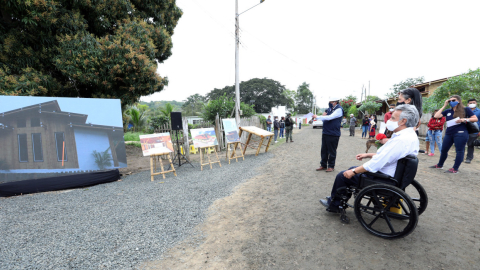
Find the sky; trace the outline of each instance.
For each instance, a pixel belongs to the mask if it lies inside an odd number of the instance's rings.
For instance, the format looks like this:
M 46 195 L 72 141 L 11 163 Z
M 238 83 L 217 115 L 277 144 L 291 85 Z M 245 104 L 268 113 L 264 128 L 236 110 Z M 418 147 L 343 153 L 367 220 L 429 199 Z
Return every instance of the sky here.
M 326 107 L 329 99 L 335 97 L 341 98 L 351 94 L 360 97 L 362 87 L 370 88 L 370 94 L 383 98 L 394 84 L 406 79 L 422 76 L 428 81 L 454 76 L 480 67 L 480 39 L 478 33 L 480 1 L 425 1 L 372 1 L 268 0 L 239 16 L 241 40 L 239 64 L 240 82 L 255 78 L 268 78 L 278 81 L 288 89 L 295 90 L 304 82 L 308 83 L 317 100 L 317 106 Z M 162 91 L 142 98 L 143 101 L 171 100 L 181 101 L 196 93 L 204 95 L 216 88 L 235 84 L 235 0 L 176 0 L 177 5 L 184 13 L 174 31 L 172 56 L 159 66 L 157 71 L 162 77 L 167 76 L 170 84 Z M 239 0 L 239 13 L 257 4 L 260 0 Z
M 55 100 L 58 102 L 61 111 L 88 115 L 86 122 L 91 124 L 123 127 L 121 104 L 119 99 L 106 99 L 84 98 L 39 97 L 25 96 L 0 96 L 0 113 L 18 109 L 24 107 Z

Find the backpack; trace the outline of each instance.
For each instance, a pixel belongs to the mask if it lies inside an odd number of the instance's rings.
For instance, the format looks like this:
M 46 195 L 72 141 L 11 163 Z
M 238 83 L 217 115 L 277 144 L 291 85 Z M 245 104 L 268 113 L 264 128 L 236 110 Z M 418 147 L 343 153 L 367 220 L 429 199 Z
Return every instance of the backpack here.
M 291 123 L 289 118 L 288 117 L 285 121 L 285 126 L 289 127 L 290 125 L 291 127 Z
M 280 128 L 285 128 L 285 123 L 286 122 L 282 121 L 280 123 Z

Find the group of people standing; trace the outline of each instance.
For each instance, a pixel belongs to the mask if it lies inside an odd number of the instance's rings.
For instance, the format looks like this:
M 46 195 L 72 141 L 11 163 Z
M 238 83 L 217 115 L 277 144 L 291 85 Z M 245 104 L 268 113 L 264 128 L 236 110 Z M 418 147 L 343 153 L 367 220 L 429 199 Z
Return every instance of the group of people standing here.
M 277 138 L 286 138 L 286 140 L 287 144 L 290 138 L 290 142 L 294 142 L 292 137 L 293 129 L 295 122 L 292 118 L 290 113 L 288 113 L 286 118 L 282 116 L 280 120 L 279 121 L 278 116 L 274 116 L 274 120 L 272 123 L 271 116 L 268 116 L 267 120 L 266 121 L 267 127 L 267 131 L 272 132 L 272 126 L 273 124 L 274 132 L 274 143 L 278 143 Z

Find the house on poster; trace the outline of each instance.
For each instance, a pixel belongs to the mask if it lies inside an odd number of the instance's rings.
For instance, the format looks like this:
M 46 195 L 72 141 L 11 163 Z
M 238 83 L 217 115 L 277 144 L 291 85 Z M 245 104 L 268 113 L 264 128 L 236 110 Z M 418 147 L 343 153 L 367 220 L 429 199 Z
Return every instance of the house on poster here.
M 174 152 L 173 145 L 171 138 L 170 133 L 161 133 L 157 134 L 140 135 L 140 139 L 142 150 L 144 156 L 149 156 L 153 154 L 161 154 Z
M 194 143 L 195 148 L 201 148 L 214 146 L 218 145 L 218 142 L 216 137 L 215 130 L 212 128 L 204 128 L 200 129 L 191 129 L 192 138 Z
M 5 97 L 0 97 L 2 108 L 17 107 L 0 113 L 0 161 L 3 165 L 2 172 L 7 173 L 37 173 L 40 178 L 42 173 L 61 172 L 72 172 L 100 170 L 93 155 L 94 151 L 99 153 L 107 151 L 111 158 L 111 166 L 107 166 L 103 169 L 127 167 L 125 146 L 123 136 L 123 128 L 121 124 L 121 114 L 114 115 L 115 107 L 121 112 L 119 100 L 84 99 L 74 98 L 19 97 Z M 60 99 L 71 108 L 84 106 L 93 114 L 97 111 L 103 111 L 98 105 L 103 105 L 105 111 L 111 112 L 107 117 L 116 117 L 120 119 L 119 126 L 87 123 L 88 114 L 63 111 L 59 104 Z M 31 105 L 23 106 L 47 99 L 51 101 L 42 102 Z

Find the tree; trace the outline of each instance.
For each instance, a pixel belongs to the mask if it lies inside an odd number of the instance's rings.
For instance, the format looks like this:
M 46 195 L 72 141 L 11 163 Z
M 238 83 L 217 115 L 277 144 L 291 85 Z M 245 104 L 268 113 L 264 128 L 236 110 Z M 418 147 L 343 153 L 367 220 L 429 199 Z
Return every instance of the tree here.
M 348 115 L 353 114 L 356 118 L 358 115 L 358 110 L 356 105 L 352 105 L 354 106 L 350 106 L 350 108 L 348 110 Z
M 285 98 L 286 102 L 285 106 L 288 108 L 292 109 L 296 109 L 295 108 L 296 90 L 291 90 L 285 89 L 282 93 Z
M 344 115 L 350 114 L 349 110 L 353 105 L 356 109 L 356 103 L 357 97 L 352 95 L 350 95 L 340 100 L 340 104 L 344 110 Z
M 171 111 L 172 113 L 174 110 L 174 106 L 169 103 L 167 103 L 163 109 L 160 109 L 161 114 L 165 117 L 170 120 Z
M 222 118 L 230 118 L 233 111 L 235 107 L 235 102 L 233 98 L 232 98 L 225 95 L 215 100 L 210 100 L 204 107 L 202 114 L 202 118 L 207 121 L 214 122 L 217 114 Z M 252 105 L 248 105 L 242 102 L 240 104 L 240 108 L 243 112 L 242 117 L 249 117 L 255 115 L 255 112 Z
M 357 109 L 359 110 L 365 114 L 372 114 L 374 113 L 380 109 L 382 105 L 381 103 L 378 103 L 374 101 L 368 100 L 367 100 L 362 103 L 362 105 Z
M 421 77 L 415 78 L 407 78 L 407 79 L 396 84 L 395 83 L 391 89 L 390 87 L 391 92 L 386 94 L 387 98 L 394 98 L 398 96 L 400 90 L 402 90 L 410 87 L 417 84 L 422 83 L 424 82 L 424 78 L 422 75 Z
M 288 98 L 283 92 L 287 89 L 279 82 L 271 79 L 263 78 L 264 79 L 255 78 L 248 81 L 240 82 L 240 101 L 249 104 L 254 104 L 254 108 L 257 113 L 267 113 L 271 111 L 271 108 L 280 105 L 286 105 L 290 102 Z M 205 96 L 208 101 L 218 99 L 225 95 L 230 98 L 235 98 L 235 86 L 227 86 L 222 89 L 215 89 L 211 91 Z
M 308 113 L 311 111 L 313 102 L 313 93 L 310 91 L 309 86 L 310 85 L 305 82 L 303 84 L 298 87 L 296 97 L 296 111 L 299 113 Z
M 152 94 L 162 90 L 169 81 L 156 74 L 157 62 L 161 63 L 171 56 L 172 42 L 171 37 L 182 12 L 173 1 L 156 0 L 146 1 L 135 0 L 125 1 L 106 0 L 102 1 L 39 0 L 31 1 L 4 0 L 0 2 L 0 95 L 84 97 L 120 98 L 123 106 L 137 102 L 140 96 Z
M 145 105 L 137 105 L 140 107 L 134 106 L 130 106 L 125 112 L 126 115 L 128 115 L 129 122 L 133 125 L 135 131 L 139 131 L 146 123 L 147 118 L 146 115 L 146 111 L 149 107 Z
M 204 105 L 205 101 L 205 97 L 197 93 L 188 97 L 187 98 L 184 102 L 182 106 L 182 110 L 185 114 L 186 115 L 200 115 Z
M 469 70 L 469 72 L 450 78 L 434 91 L 433 95 L 428 98 L 423 98 L 423 112 L 426 113 L 432 112 L 436 109 L 440 109 L 444 104 L 445 100 L 446 100 L 453 95 L 458 95 L 462 97 L 462 101 L 465 105 L 467 103 L 468 99 L 477 98 L 477 100 L 480 96 L 480 68 L 475 70 Z

